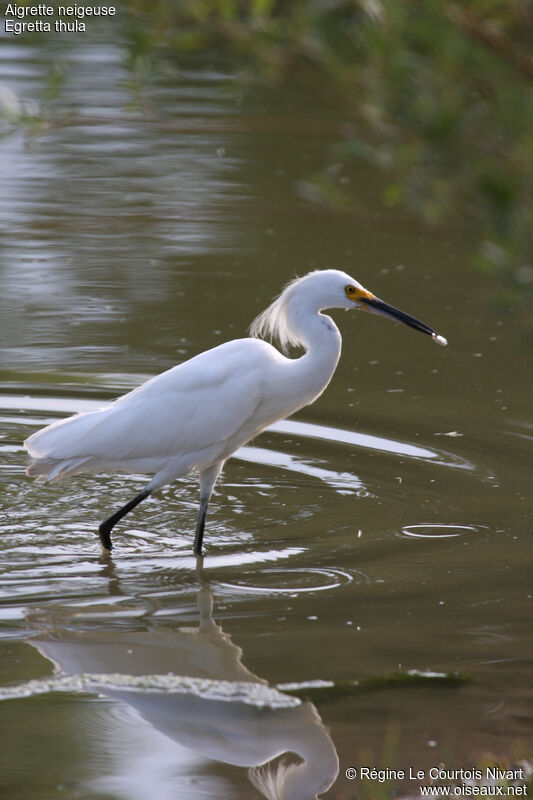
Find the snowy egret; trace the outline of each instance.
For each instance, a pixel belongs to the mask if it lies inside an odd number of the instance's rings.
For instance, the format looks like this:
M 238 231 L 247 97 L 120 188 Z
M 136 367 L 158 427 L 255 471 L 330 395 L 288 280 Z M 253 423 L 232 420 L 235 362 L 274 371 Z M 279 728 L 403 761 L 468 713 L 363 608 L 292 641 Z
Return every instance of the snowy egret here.
M 424 323 L 384 302 L 343 271 L 327 269 L 314 271 L 287 284 L 280 295 L 255 319 L 250 329 L 251 337 L 228 342 L 200 354 L 152 379 L 98 411 L 84 413 L 59 421 L 32 435 L 24 443 L 33 460 L 26 472 L 31 477 L 51 481 L 81 472 L 122 471 L 155 474 L 143 490 L 98 526 L 103 547 L 111 551 L 111 532 L 116 523 L 155 490 L 196 469 L 200 479 L 200 504 L 193 551 L 200 556 L 209 500 L 215 483 L 225 461 L 237 450 L 274 422 L 294 413 L 320 396 L 330 381 L 340 357 L 341 335 L 333 320 L 320 312 L 329 308 L 362 309 L 394 319 L 430 335 L 441 346 L 447 341 Z M 288 358 L 263 339 L 276 337 L 284 354 L 291 345 L 303 348 L 307 352 L 298 358 Z

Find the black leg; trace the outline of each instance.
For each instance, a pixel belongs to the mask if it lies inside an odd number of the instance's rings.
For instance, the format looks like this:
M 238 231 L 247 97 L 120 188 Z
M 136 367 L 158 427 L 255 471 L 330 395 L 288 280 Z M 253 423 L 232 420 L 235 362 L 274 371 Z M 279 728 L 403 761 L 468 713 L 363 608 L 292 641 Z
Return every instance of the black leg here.
M 138 504 L 152 493 L 148 490 L 144 490 L 107 519 L 100 524 L 99 529 L 99 534 L 102 545 L 108 550 L 112 550 L 111 532 L 116 523 L 120 520 L 130 511 L 138 505 Z
M 209 496 L 205 499 L 201 500 L 194 544 L 194 553 L 198 556 L 202 556 L 202 549 L 203 537 L 206 519 L 209 500 Z

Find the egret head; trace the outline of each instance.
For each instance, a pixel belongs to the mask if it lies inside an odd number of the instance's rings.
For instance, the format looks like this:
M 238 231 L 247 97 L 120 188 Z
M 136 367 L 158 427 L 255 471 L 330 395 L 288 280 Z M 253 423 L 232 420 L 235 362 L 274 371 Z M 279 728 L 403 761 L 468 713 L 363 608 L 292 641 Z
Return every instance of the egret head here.
M 286 350 L 288 346 L 301 344 L 301 340 L 296 332 L 295 319 L 307 313 L 317 313 L 326 309 L 339 308 L 364 310 L 394 319 L 429 335 L 439 344 L 445 346 L 447 341 L 426 324 L 381 300 L 345 272 L 332 269 L 325 269 L 311 272 L 288 283 L 273 303 L 254 320 L 250 329 L 252 336 L 278 338 L 283 349 Z

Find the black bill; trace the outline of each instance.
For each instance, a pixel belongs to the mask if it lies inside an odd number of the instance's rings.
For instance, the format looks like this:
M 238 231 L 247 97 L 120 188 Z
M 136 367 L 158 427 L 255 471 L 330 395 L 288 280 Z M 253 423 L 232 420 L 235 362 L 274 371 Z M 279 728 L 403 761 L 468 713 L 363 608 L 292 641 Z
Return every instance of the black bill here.
M 435 342 L 442 346 L 447 346 L 447 340 L 438 334 L 429 326 L 412 316 L 388 304 L 376 297 L 370 298 L 361 297 L 357 301 L 364 304 L 369 311 L 392 319 L 403 323 L 415 329 L 427 334 L 431 335 Z

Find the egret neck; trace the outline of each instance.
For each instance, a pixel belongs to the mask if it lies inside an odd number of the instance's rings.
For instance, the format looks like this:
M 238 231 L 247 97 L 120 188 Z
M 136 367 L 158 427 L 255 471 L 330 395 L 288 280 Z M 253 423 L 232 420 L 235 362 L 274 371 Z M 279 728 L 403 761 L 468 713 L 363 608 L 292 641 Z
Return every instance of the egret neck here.
M 292 303 L 287 310 L 288 325 L 306 351 L 304 355 L 291 361 L 291 373 L 290 380 L 297 382 L 301 389 L 301 401 L 295 408 L 300 408 L 310 403 L 322 393 L 329 383 L 337 366 L 341 354 L 342 340 L 340 332 L 333 320 L 321 312 L 319 307 L 310 304 L 299 305 Z

